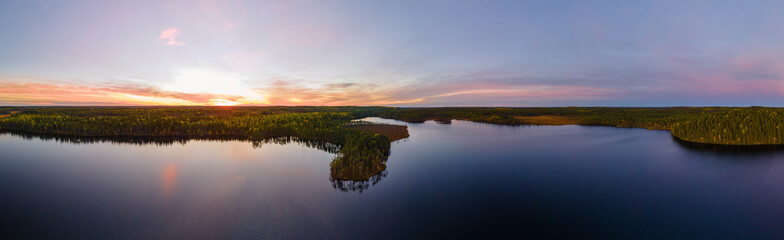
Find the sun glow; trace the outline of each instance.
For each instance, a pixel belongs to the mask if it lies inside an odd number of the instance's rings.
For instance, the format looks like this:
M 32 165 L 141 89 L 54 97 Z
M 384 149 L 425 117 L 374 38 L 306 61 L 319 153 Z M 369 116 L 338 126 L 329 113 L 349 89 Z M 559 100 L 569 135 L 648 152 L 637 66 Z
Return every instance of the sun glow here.
M 242 81 L 248 78 L 243 75 L 231 72 L 224 72 L 211 70 L 197 69 L 186 69 L 178 72 L 174 74 L 172 83 L 163 85 L 161 89 L 172 91 L 187 93 L 207 93 L 221 95 L 227 95 L 255 98 L 259 95 L 250 89 L 253 89 Z
M 174 98 L 143 96 L 130 94 L 120 93 L 111 93 L 110 97 L 124 102 L 142 105 L 200 105 L 200 104 L 185 100 Z
M 226 99 L 211 99 L 209 102 L 210 105 L 217 106 L 233 106 L 241 104 L 240 102 L 228 100 Z
M 212 95 L 208 102 L 201 104 L 205 105 L 222 106 L 247 105 L 270 104 L 268 100 L 260 93 L 244 82 L 247 78 L 246 76 L 238 73 L 215 70 L 203 69 L 186 69 L 175 72 L 173 76 L 174 81 L 161 86 L 161 90 L 194 94 L 207 94 Z

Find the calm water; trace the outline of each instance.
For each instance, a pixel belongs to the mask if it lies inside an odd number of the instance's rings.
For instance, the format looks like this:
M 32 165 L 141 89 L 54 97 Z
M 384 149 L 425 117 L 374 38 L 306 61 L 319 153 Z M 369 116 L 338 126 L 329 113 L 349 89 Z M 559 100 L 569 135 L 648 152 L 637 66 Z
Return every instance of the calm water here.
M 186 239 L 209 238 L 347 238 L 360 239 L 510 236 L 653 239 L 692 238 L 758 238 L 781 239 L 784 235 L 784 151 L 721 151 L 686 146 L 674 141 L 668 132 L 618 128 L 569 126 L 513 127 L 454 121 L 450 124 L 408 124 L 411 138 L 393 143 L 387 171 L 372 182 L 341 185 L 329 180 L 329 163 L 335 154 L 296 143 L 254 145 L 250 142 L 195 140 L 170 144 L 101 142 L 77 143 L 8 134 L 0 134 L 0 233 L 5 237 L 62 238 L 171 238 Z

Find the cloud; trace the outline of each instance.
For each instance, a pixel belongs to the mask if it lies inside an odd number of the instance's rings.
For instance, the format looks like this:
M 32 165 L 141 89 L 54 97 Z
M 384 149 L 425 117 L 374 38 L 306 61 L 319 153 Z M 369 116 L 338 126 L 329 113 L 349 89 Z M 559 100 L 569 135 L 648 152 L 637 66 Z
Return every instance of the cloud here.
M 69 83 L 48 82 L 42 83 L 19 83 L 0 80 L 0 104 L 21 105 L 219 105 L 256 104 L 264 104 L 257 101 L 240 96 L 210 93 L 188 93 L 162 90 L 154 86 L 137 84 L 92 86 Z
M 346 88 L 358 85 L 354 83 L 332 83 L 330 84 L 326 84 L 325 87 L 332 88 Z
M 467 102 L 474 102 L 470 105 L 496 105 L 516 102 L 518 106 L 530 105 L 536 102 L 552 100 L 579 100 L 608 99 L 624 92 L 622 90 L 607 88 L 573 85 L 522 84 L 506 83 L 481 83 L 475 82 L 423 84 L 396 86 L 360 83 L 333 83 L 314 86 L 298 84 L 303 81 L 287 80 L 281 80 L 274 82 L 269 88 L 257 89 L 263 93 L 271 105 L 328 105 L 332 106 L 351 105 L 443 106 L 463 105 Z
M 179 29 L 177 28 L 168 28 L 170 29 L 163 30 L 159 36 L 159 40 L 164 40 L 166 41 L 166 45 L 173 46 L 183 46 L 184 44 L 183 42 L 178 40 L 177 38 L 180 34 L 181 33 Z
M 208 74 L 204 72 L 196 72 L 200 74 L 187 75 L 180 83 L 157 85 L 138 83 L 120 83 L 86 84 L 50 81 L 45 79 L 23 79 L 12 77 L 4 79 L 0 75 L 0 104 L 25 105 L 329 105 L 333 106 L 350 105 L 362 106 L 375 105 L 416 106 L 501 105 L 530 106 L 544 101 L 561 100 L 571 100 L 575 101 L 617 98 L 624 90 L 569 84 L 530 84 L 509 82 L 506 78 L 500 78 L 490 81 L 491 78 L 473 74 L 453 78 L 449 82 L 437 81 L 428 82 L 422 79 L 413 84 L 347 82 L 315 83 L 297 79 L 276 79 L 268 87 L 256 88 L 240 84 L 231 84 L 232 79 L 239 81 L 235 75 Z M 480 79 L 472 81 L 466 79 Z
M 232 30 L 237 28 L 239 26 L 236 24 L 232 23 L 228 23 L 223 26 L 224 31 L 225 30 Z
M 575 85 L 516 84 L 470 83 L 436 85 L 417 89 L 413 88 L 398 95 L 399 101 L 391 104 L 405 106 L 454 106 L 458 105 L 485 106 L 513 105 L 518 106 L 525 106 L 536 105 L 541 102 L 569 100 L 574 101 L 605 99 L 613 98 L 625 92 L 617 89 Z
M 357 84 L 349 83 L 327 84 L 314 87 L 312 86 L 304 86 L 293 80 L 277 80 L 270 87 L 255 89 L 259 92 L 263 92 L 270 104 L 275 105 L 326 105 L 330 106 L 351 105 L 387 105 L 398 100 L 393 97 L 400 91 L 393 88 L 381 88 L 373 84 Z
M 668 104 L 686 105 L 694 103 L 709 104 L 724 99 L 739 99 L 751 103 L 784 99 L 784 69 L 777 57 L 753 54 L 746 54 L 687 66 L 648 67 L 632 70 L 591 68 L 566 71 L 562 74 L 520 73 L 497 71 L 453 72 L 427 75 L 402 81 L 361 81 L 353 79 L 325 81 L 294 78 L 260 78 L 220 71 L 200 69 L 176 72 L 172 81 L 165 83 L 107 83 L 98 85 L 83 83 L 53 82 L 38 78 L 4 79 L 0 74 L 0 104 L 27 105 L 277 105 L 340 105 L 441 106 L 538 106 L 603 105 L 607 106 L 634 105 L 650 106 Z M 269 84 L 265 88 L 258 85 L 265 82 Z

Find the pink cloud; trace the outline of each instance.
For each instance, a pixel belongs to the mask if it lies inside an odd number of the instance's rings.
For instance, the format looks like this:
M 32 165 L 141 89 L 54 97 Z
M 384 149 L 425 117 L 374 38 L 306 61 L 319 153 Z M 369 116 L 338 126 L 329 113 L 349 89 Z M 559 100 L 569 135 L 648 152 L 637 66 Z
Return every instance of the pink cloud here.
M 586 86 L 572 85 L 548 85 L 540 84 L 536 85 L 516 84 L 494 84 L 468 83 L 466 84 L 445 84 L 417 90 L 418 94 L 405 93 L 400 96 L 401 101 L 390 103 L 394 105 L 443 103 L 455 101 L 460 102 L 464 102 L 468 100 L 474 101 L 478 100 L 479 105 L 484 105 L 495 102 L 514 101 L 522 103 L 533 101 L 554 100 L 573 100 L 606 99 L 615 97 L 624 92 L 616 89 Z M 421 95 L 425 92 L 431 92 L 431 94 Z
M 232 30 L 237 28 L 239 26 L 236 24 L 232 23 L 228 23 L 223 26 L 224 31 L 225 30 Z
M 181 46 L 185 44 L 181 41 L 177 40 L 177 38 L 180 34 L 180 30 L 177 28 L 168 28 L 170 29 L 163 30 L 159 36 L 159 40 L 167 40 L 166 45 L 173 46 Z
M 767 95 L 784 96 L 784 66 L 779 58 L 762 54 L 740 54 L 739 56 L 728 59 L 723 59 L 722 62 L 708 68 L 687 69 L 677 74 L 674 79 L 678 81 L 671 84 L 670 91 L 680 93 L 702 95 L 741 96 L 763 96 Z
M 330 105 L 334 106 L 349 105 L 398 105 L 402 106 L 435 104 L 454 100 L 461 101 L 471 99 L 482 99 L 484 105 L 507 101 L 518 101 L 522 103 L 533 101 L 552 100 L 573 100 L 608 99 L 623 93 L 620 90 L 588 86 L 568 85 L 540 85 L 471 83 L 439 84 L 428 86 L 391 86 L 357 83 L 335 83 L 325 84 L 319 87 L 306 87 L 298 85 L 291 81 L 279 81 L 268 88 L 259 90 L 265 93 L 271 105 Z
M 612 89 L 573 85 L 530 85 L 508 84 L 466 83 L 460 84 L 440 84 L 428 86 L 393 86 L 363 83 L 342 82 L 325 84 L 317 86 L 306 86 L 298 84 L 294 81 L 277 81 L 270 87 L 253 90 L 263 93 L 264 101 L 258 101 L 241 96 L 210 93 L 189 93 L 163 90 L 151 85 L 88 85 L 69 83 L 16 83 L 0 80 L 0 104 L 25 105 L 270 105 L 399 105 L 404 106 L 441 104 L 456 101 L 462 102 L 483 99 L 476 104 L 483 105 L 513 101 L 523 104 L 532 101 L 569 99 L 576 100 L 611 98 L 622 92 Z
M 164 91 L 152 86 L 138 85 L 117 85 L 103 86 L 81 85 L 69 83 L 17 83 L 0 80 L 0 105 L 6 104 L 19 105 L 215 105 L 212 103 L 217 101 L 226 102 L 238 102 L 244 99 L 240 96 L 226 95 L 207 93 L 186 93 L 171 91 Z

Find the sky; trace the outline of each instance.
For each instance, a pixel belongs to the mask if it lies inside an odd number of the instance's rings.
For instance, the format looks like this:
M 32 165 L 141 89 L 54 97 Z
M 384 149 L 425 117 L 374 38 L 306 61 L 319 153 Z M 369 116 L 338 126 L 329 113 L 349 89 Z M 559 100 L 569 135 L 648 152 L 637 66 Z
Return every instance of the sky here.
M 676 0 L 563 1 L 557 0 L 529 1 L 330 0 L 250 1 L 224 0 L 166 1 L 0 0 L 0 105 L 313 105 L 375 105 L 409 107 L 462 106 L 784 106 L 784 1 L 706 1 Z

